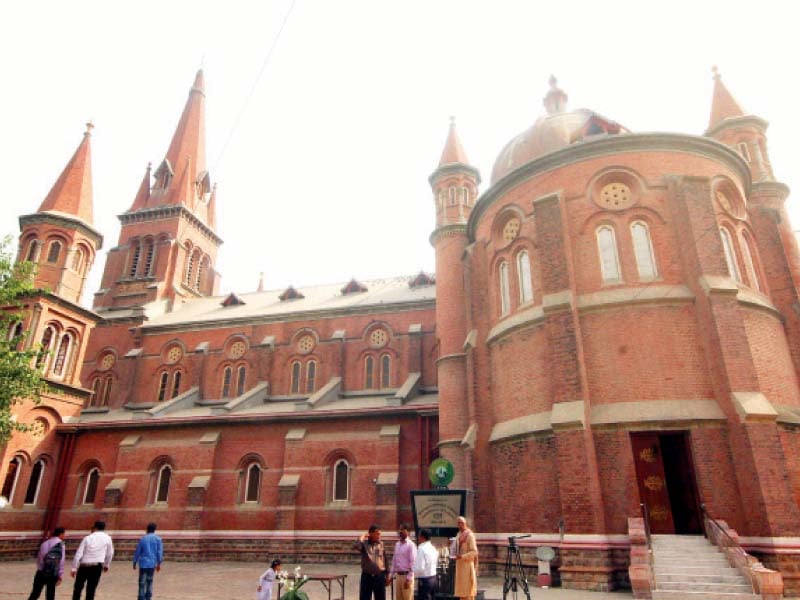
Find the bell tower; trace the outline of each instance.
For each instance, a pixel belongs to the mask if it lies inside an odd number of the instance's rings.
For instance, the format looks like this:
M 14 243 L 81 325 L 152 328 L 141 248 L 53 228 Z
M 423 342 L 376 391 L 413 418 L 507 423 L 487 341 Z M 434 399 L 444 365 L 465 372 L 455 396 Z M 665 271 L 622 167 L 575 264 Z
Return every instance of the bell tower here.
M 430 238 L 435 249 L 437 298 L 436 305 L 436 327 L 439 349 L 437 368 L 440 404 L 440 437 L 439 448 L 441 455 L 451 461 L 455 468 L 454 487 L 473 488 L 471 455 L 464 443 L 474 419 L 468 406 L 467 381 L 467 356 L 463 350 L 467 332 L 467 295 L 462 258 L 468 243 L 466 223 L 476 201 L 480 176 L 478 170 L 470 165 L 458 136 L 454 120 L 451 119 L 450 128 L 438 167 L 428 179 L 433 191 L 436 213 L 436 226 Z
M 201 69 L 197 73 L 165 157 L 154 171 L 148 166 L 130 209 L 120 215 L 121 229 L 118 245 L 109 251 L 100 289 L 95 295 L 94 307 L 100 311 L 143 306 L 153 302 L 164 302 L 163 310 L 170 310 L 175 303 L 185 299 L 215 294 L 219 283 L 219 275 L 215 270 L 217 251 L 222 242 L 215 230 L 215 190 L 206 167 L 205 138 L 205 98 L 203 73 Z

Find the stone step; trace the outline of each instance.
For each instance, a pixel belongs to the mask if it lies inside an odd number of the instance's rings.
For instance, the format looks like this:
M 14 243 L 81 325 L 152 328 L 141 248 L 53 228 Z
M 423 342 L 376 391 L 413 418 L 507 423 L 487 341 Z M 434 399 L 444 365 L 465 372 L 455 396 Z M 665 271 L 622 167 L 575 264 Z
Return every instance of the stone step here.
M 710 544 L 709 540 L 702 536 L 666 536 L 655 535 L 651 536 L 652 545 L 679 545 L 681 546 L 689 544 L 694 544 L 699 545 Z
M 653 560 L 653 564 L 656 566 L 666 566 L 678 568 L 691 566 L 711 568 L 722 568 L 729 567 L 730 563 L 725 558 L 705 559 L 693 559 L 689 562 L 686 558 L 678 559 L 666 559 L 656 556 Z
M 652 600 L 753 600 L 760 599 L 760 596 L 749 593 L 726 593 L 695 591 L 666 591 L 656 590 L 652 592 Z
M 713 573 L 709 574 L 703 573 L 673 572 L 656 572 L 656 582 L 678 582 L 682 581 L 689 582 L 715 583 L 748 584 L 744 577 L 736 571 L 732 569 L 730 573 Z
M 754 589 L 748 584 L 738 584 L 706 583 L 682 581 L 680 582 L 657 582 L 657 589 L 667 591 L 698 591 L 738 593 L 752 594 Z
M 731 566 L 709 567 L 690 565 L 660 565 L 654 564 L 654 571 L 657 576 L 663 574 L 679 574 L 684 573 L 688 575 L 708 575 L 712 576 L 717 575 L 727 576 L 734 575 L 741 575 L 738 570 Z
M 692 548 L 671 548 L 665 549 L 657 548 L 653 548 L 653 552 L 655 555 L 680 556 L 708 556 L 725 555 L 718 548 L 711 546 L 706 547 Z

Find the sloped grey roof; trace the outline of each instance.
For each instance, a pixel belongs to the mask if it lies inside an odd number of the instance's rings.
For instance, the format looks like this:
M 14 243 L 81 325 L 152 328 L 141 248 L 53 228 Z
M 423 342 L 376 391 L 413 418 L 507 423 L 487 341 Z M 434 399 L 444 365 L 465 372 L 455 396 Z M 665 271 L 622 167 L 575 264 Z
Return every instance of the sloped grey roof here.
M 300 319 L 306 313 L 316 314 L 358 312 L 379 309 L 383 306 L 400 308 L 403 304 L 411 306 L 421 303 L 429 303 L 435 300 L 435 285 L 422 286 L 414 288 L 408 286 L 414 276 L 389 278 L 360 281 L 368 290 L 345 295 L 340 292 L 347 283 L 339 283 L 296 288 L 304 297 L 285 301 L 278 299 L 284 290 L 276 290 L 235 294 L 245 303 L 224 307 L 220 304 L 229 295 L 192 299 L 177 307 L 171 312 L 154 316 L 145 324 L 145 328 L 171 327 L 194 323 L 217 323 L 221 321 L 258 319 L 277 320 L 293 315 Z

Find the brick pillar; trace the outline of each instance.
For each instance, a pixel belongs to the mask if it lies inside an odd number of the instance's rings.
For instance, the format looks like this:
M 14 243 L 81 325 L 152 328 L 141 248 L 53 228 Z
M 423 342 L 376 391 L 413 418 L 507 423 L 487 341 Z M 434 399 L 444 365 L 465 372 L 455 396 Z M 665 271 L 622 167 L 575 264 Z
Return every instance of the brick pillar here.
M 539 243 L 539 255 L 543 293 L 544 326 L 550 350 L 549 380 L 552 403 L 552 423 L 556 442 L 559 494 L 565 529 L 568 533 L 601 532 L 605 530 L 603 503 L 591 426 L 588 418 L 589 404 L 584 382 L 578 317 L 574 305 L 574 292 L 563 202 L 557 193 L 536 200 L 534 204 L 536 232 Z
M 210 480 L 210 476 L 206 475 L 204 476 L 197 476 L 193 478 L 188 487 L 187 494 L 187 503 L 184 514 L 183 527 L 184 530 L 194 530 L 202 528 L 202 516 L 207 492 Z
M 104 491 L 103 504 L 104 510 L 103 514 L 105 519 L 107 528 L 110 530 L 118 529 L 121 514 L 120 511 L 124 497 L 124 493 L 127 486 L 127 479 L 113 479 L 106 487 Z
M 717 402 L 728 418 L 730 450 L 735 464 L 736 483 L 749 535 L 773 536 L 780 535 L 795 535 L 800 529 L 800 512 L 789 487 L 786 462 L 776 424 L 777 414 L 769 400 L 762 394 L 744 321 L 737 297 L 738 287 L 728 274 L 714 207 L 712 202 L 710 180 L 699 177 L 680 177 L 670 181 L 670 199 L 685 277 L 695 294 L 697 324 Z M 716 512 L 713 498 L 703 498 L 713 516 L 724 519 L 726 515 Z
M 388 473 L 379 473 L 375 483 L 376 489 L 376 495 L 375 522 L 380 523 L 383 528 L 390 531 L 399 526 L 398 509 L 398 482 L 399 476 L 397 472 L 392 472 Z
M 296 504 L 297 492 L 299 487 L 300 475 L 296 474 L 284 474 L 281 478 L 278 484 L 278 505 L 276 511 L 276 529 L 284 531 L 294 531 L 296 520 Z

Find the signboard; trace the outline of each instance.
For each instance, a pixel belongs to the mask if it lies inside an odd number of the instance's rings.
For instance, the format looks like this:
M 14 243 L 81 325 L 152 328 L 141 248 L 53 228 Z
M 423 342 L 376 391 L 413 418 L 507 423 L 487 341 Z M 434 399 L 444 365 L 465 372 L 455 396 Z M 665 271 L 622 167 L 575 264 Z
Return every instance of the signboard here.
M 454 537 L 458 532 L 456 519 L 460 516 L 465 514 L 467 490 L 411 490 L 411 497 L 415 530 L 426 528 L 431 530 L 433 537 Z
M 452 464 L 449 460 L 440 457 L 435 459 L 431 464 L 429 468 L 429 478 L 432 484 L 437 487 L 447 486 L 453 481 L 454 475 L 454 468 Z

